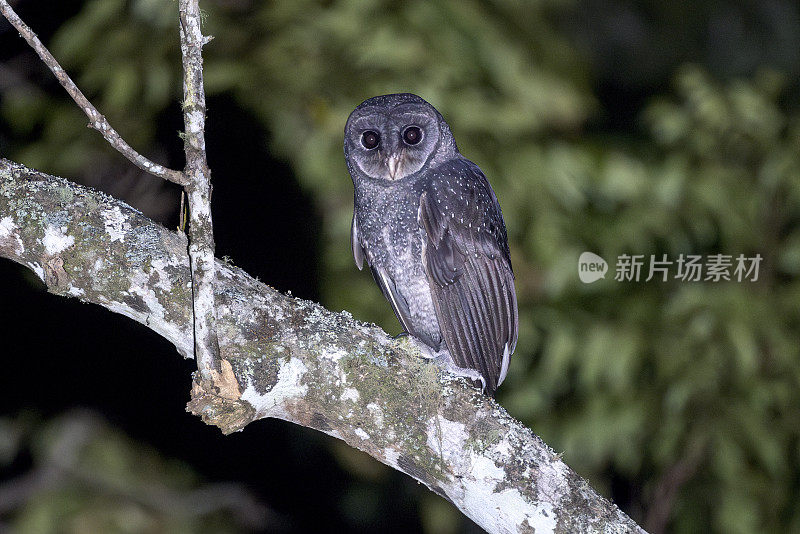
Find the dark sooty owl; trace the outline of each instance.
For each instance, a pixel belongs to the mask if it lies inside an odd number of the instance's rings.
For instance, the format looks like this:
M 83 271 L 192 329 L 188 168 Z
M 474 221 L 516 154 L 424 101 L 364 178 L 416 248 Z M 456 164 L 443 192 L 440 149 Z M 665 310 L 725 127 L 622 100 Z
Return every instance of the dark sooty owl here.
M 433 356 L 457 373 L 482 382 L 485 392 L 491 396 L 504 379 L 517 341 L 518 313 L 506 231 L 498 200 L 480 168 L 460 154 L 448 124 L 433 106 L 414 94 L 393 94 L 367 99 L 354 110 L 346 123 L 344 146 L 346 160 L 355 188 L 355 203 L 351 236 L 354 258 L 360 270 L 365 259 L 374 277 L 405 330 L 430 348 Z

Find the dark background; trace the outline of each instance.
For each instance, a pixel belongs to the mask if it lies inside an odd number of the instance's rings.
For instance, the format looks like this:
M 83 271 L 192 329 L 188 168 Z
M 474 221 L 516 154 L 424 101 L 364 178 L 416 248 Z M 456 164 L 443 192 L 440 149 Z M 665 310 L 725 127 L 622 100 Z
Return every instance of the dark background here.
M 431 101 L 450 122 L 463 152 L 482 166 L 498 194 L 508 224 L 521 308 L 521 341 L 499 401 L 565 456 L 565 461 L 651 531 L 800 532 L 800 365 L 797 352 L 800 243 L 798 79 L 800 72 L 800 10 L 795 2 L 522 2 L 514 6 L 490 2 L 376 3 L 356 10 L 338 2 L 267 3 L 217 0 L 200 4 L 208 12 L 204 30 L 217 38 L 206 48 L 208 100 L 207 142 L 214 186 L 213 207 L 217 252 L 279 290 L 354 313 L 395 333 L 400 329 L 368 275 L 354 270 L 347 240 L 352 190 L 341 156 L 341 133 L 348 111 L 373 94 L 412 90 Z M 12 508 L 0 507 L 0 529 L 33 532 L 148 531 L 376 531 L 479 532 L 478 528 L 415 482 L 325 436 L 275 420 L 260 421 L 227 438 L 184 411 L 194 365 L 148 329 L 96 306 L 48 294 L 33 273 L 4 259 L 0 264 L 3 370 L 0 381 L 0 494 L 43 466 L 49 446 L 78 407 L 91 410 L 98 433 L 120 439 L 102 447 L 113 461 L 86 454 L 81 468 L 96 474 L 106 469 L 132 488 L 151 483 L 186 491 L 206 483 L 234 481 L 271 511 L 260 526 L 240 524 L 236 510 L 186 517 L 154 509 L 132 492 L 104 499 L 107 490 L 77 478 L 29 494 Z M 125 138 L 157 162 L 182 168 L 179 57 L 174 1 L 47 2 L 20 0 L 12 4 Z M 0 22 L 0 156 L 105 190 L 170 228 L 177 226 L 179 189 L 145 176 L 104 144 L 39 60 L 6 22 Z M 767 258 L 759 284 L 619 283 L 611 277 L 590 287 L 577 282 L 576 258 L 585 249 L 611 260 L 620 254 L 761 254 Z M 164 465 L 192 474 L 188 482 Z

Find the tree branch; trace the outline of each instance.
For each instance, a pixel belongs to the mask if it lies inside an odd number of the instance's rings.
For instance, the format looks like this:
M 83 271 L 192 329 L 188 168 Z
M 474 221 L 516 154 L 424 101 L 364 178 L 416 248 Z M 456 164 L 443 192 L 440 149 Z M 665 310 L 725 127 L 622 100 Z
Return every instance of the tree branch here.
M 185 127 L 184 141 L 186 164 L 184 173 L 162 167 L 141 156 L 127 144 L 88 100 L 33 32 L 18 16 L 5 0 L 0 0 L 0 11 L 19 32 L 54 74 L 62 85 L 90 119 L 90 126 L 99 131 L 110 144 L 140 168 L 156 176 L 185 186 L 188 199 L 190 218 L 189 233 L 190 237 L 189 254 L 192 270 L 193 335 L 198 368 L 204 378 L 214 380 L 219 370 L 219 350 L 214 324 L 214 243 L 210 204 L 210 170 L 207 164 L 204 133 L 205 123 L 205 97 L 203 83 L 202 46 L 211 40 L 201 34 L 201 16 L 198 0 L 179 0 L 180 35 L 183 69 L 183 108 Z
M 333 313 L 318 305 L 281 294 L 226 263 L 217 261 L 216 310 L 221 356 L 221 379 L 211 388 L 196 380 L 189 410 L 228 433 L 238 431 L 254 420 L 272 416 L 325 432 L 412 476 L 455 505 L 488 532 L 644 532 L 631 520 L 565 465 L 556 453 L 496 403 L 465 382 L 422 360 L 416 347 L 407 340 L 393 340 L 375 326 L 357 322 L 347 312 Z M 74 296 L 134 319 L 174 343 L 179 352 L 188 358 L 193 352 L 190 276 L 185 237 L 154 223 L 124 203 L 87 188 L 0 159 L 0 255 L 32 268 L 53 293 Z
M 111 126 L 103 115 L 93 106 L 36 35 L 19 17 L 6 0 L 0 0 L 0 11 L 9 22 L 35 51 L 56 77 L 60 83 L 78 105 L 84 112 L 90 121 L 88 126 L 98 131 L 114 148 L 141 169 L 162 179 L 182 185 L 186 185 L 188 181 L 185 175 L 178 171 L 164 167 L 151 161 L 134 150 Z
M 210 170 L 207 164 L 204 130 L 206 109 L 203 76 L 202 46 L 210 40 L 203 37 L 201 30 L 201 16 L 198 0 L 179 0 L 179 17 L 180 37 L 183 67 L 183 109 L 185 128 L 184 144 L 186 159 L 185 176 L 189 179 L 186 187 L 189 209 L 189 254 L 192 274 L 194 343 L 197 365 L 202 377 L 207 380 L 216 380 L 220 371 L 218 342 L 215 327 L 214 284 L 215 280 L 213 228 L 210 201 L 211 193 Z

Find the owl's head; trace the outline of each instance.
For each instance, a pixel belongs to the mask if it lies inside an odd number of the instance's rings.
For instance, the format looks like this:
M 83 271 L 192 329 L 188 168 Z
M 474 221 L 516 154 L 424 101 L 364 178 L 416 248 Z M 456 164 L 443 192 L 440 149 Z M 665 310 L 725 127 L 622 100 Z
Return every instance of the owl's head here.
M 346 124 L 344 146 L 347 163 L 352 175 L 362 174 L 374 179 L 396 181 L 418 172 L 426 166 L 450 159 L 458 152 L 449 126 L 433 106 L 418 96 L 408 93 L 374 96 L 360 104 L 351 114 Z

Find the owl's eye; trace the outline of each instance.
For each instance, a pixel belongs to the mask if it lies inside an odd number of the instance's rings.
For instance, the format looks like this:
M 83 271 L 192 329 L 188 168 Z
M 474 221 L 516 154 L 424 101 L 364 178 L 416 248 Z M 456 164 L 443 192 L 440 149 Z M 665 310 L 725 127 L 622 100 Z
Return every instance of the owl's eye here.
M 404 130 L 403 135 L 403 139 L 406 144 L 413 145 L 419 143 L 422 138 L 422 132 L 420 128 L 416 126 L 410 126 Z
M 362 145 L 367 149 L 371 149 L 375 148 L 378 144 L 380 140 L 380 135 L 376 132 L 371 130 L 367 130 L 362 134 L 361 141 Z

